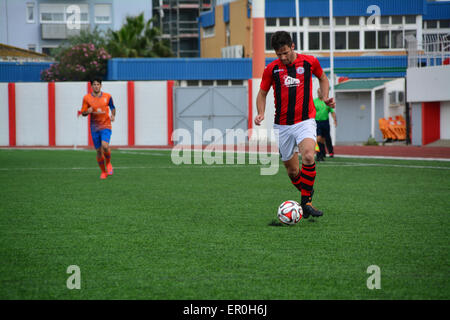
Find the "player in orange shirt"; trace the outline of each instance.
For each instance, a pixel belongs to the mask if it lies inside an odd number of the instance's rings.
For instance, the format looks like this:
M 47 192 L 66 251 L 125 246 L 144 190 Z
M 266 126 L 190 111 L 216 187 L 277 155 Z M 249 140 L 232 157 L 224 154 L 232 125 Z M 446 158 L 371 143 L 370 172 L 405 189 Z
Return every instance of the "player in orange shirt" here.
M 100 179 L 106 179 L 108 175 L 113 175 L 113 168 L 111 164 L 111 153 L 109 145 L 112 131 L 111 130 L 111 122 L 115 120 L 116 110 L 111 95 L 101 91 L 102 83 L 101 79 L 96 78 L 90 81 L 92 89 L 92 92 L 84 96 L 83 101 L 83 105 L 80 113 L 84 116 L 91 115 L 90 120 L 91 135 L 97 154 L 97 161 L 101 171 Z

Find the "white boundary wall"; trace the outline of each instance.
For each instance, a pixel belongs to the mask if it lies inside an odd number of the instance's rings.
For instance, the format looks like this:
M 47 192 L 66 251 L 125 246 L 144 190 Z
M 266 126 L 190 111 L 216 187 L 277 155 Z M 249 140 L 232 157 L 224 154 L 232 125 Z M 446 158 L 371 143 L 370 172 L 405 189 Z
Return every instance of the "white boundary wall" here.
M 77 117 L 77 110 L 81 110 L 83 96 L 87 93 L 87 84 L 83 82 L 73 82 L 71 83 L 55 83 L 55 140 L 57 146 L 83 145 L 87 145 L 88 137 L 87 121 Z
M 9 116 L 8 93 L 8 84 L 6 83 L 0 83 L 0 115 L 1 113 L 0 120 L 0 144 L 1 146 L 8 145 L 9 143 Z
M 136 146 L 163 146 L 168 145 L 168 120 L 167 81 L 142 81 L 135 83 L 135 124 L 134 129 Z M 16 113 L 16 146 L 49 146 L 49 112 L 48 83 L 15 83 Z M 81 109 L 83 97 L 87 93 L 88 82 L 57 82 L 55 86 L 55 146 L 88 146 L 88 127 L 87 118 L 83 117 L 77 118 L 77 111 Z M 111 93 L 116 109 L 116 120 L 112 124 L 111 146 L 128 146 L 128 82 L 104 82 L 102 87 L 102 91 Z M 4 116 L 0 117 L 0 146 L 9 146 L 9 110 L 8 83 L 0 83 L 0 111 Z
M 440 138 L 443 139 L 450 139 L 450 101 L 444 101 L 446 102 L 441 102 L 440 107 Z
M 168 145 L 168 136 L 167 132 L 168 128 L 167 99 L 167 81 L 155 81 L 150 83 L 148 82 L 135 82 L 135 144 L 139 146 L 146 145 Z
M 48 87 L 47 83 L 16 83 L 16 141 L 17 145 L 26 146 L 47 146 L 49 142 L 48 104 Z

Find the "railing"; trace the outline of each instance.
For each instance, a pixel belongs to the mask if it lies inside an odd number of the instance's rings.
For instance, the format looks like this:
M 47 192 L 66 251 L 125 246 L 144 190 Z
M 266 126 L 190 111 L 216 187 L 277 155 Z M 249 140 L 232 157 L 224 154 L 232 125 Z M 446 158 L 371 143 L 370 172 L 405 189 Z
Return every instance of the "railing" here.
M 418 43 L 414 37 L 407 38 L 408 66 L 409 68 L 422 67 L 436 66 L 450 63 L 450 33 L 447 34 L 429 35 L 424 35 L 422 43 Z

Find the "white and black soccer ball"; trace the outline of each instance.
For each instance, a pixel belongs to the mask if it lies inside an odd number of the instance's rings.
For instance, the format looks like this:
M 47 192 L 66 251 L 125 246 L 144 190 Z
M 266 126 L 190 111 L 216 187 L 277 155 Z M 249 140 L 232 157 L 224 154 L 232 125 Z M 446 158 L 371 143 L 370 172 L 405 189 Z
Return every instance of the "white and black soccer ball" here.
M 303 217 L 303 213 L 301 205 L 297 202 L 292 200 L 287 200 L 289 201 L 285 201 L 280 205 L 278 209 L 277 216 L 280 222 L 286 225 L 294 225 L 298 223 L 302 218 Z

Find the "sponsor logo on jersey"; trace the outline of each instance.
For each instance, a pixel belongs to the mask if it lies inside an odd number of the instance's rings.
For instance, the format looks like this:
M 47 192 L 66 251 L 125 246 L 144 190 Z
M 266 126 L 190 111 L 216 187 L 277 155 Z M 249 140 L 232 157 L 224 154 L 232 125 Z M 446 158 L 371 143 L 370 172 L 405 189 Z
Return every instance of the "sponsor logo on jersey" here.
M 289 76 L 286 76 L 282 79 L 284 80 L 284 84 L 286 87 L 290 87 L 299 86 L 300 84 L 300 80 Z

